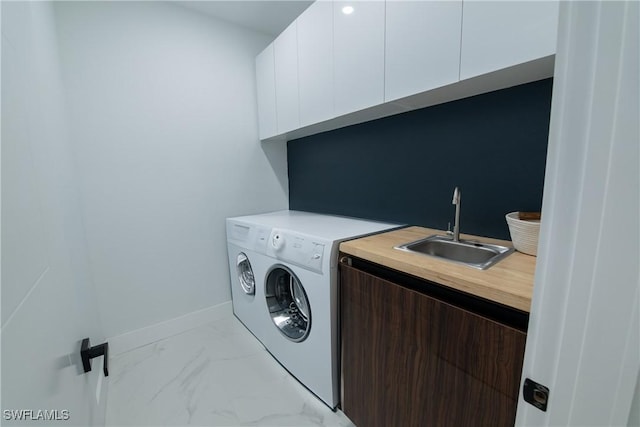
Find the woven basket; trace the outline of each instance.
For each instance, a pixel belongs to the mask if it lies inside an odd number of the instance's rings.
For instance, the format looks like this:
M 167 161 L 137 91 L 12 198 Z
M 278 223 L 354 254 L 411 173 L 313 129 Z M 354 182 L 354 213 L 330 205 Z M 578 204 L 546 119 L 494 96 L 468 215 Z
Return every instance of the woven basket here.
M 512 240 L 515 249 L 523 253 L 535 256 L 537 255 L 537 250 L 540 225 L 540 220 L 519 220 L 519 212 L 512 212 L 506 215 L 506 219 Z

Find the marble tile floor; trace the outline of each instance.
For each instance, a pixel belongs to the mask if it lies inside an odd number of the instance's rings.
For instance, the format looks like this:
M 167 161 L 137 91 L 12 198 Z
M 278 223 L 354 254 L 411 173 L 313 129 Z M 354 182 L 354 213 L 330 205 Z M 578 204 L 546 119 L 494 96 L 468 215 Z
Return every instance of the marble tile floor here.
M 233 316 L 229 316 L 209 324 L 111 358 L 106 421 L 107 426 L 182 426 L 187 425 L 220 426 L 354 426 L 340 410 L 333 412 L 294 378 L 270 355 L 253 335 Z

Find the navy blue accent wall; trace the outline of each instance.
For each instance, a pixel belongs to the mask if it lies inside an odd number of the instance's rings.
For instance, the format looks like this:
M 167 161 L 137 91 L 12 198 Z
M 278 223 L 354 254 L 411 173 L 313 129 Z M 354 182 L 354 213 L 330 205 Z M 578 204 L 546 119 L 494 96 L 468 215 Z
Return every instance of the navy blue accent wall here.
M 512 211 L 541 211 L 552 89 L 552 78 L 539 81 L 315 135 L 288 142 L 288 161 L 290 209 L 350 216 L 446 229 L 448 222 L 453 222 L 455 208 L 451 203 L 454 186 L 459 186 L 462 193 L 460 232 L 506 239 L 510 238 L 504 215 Z

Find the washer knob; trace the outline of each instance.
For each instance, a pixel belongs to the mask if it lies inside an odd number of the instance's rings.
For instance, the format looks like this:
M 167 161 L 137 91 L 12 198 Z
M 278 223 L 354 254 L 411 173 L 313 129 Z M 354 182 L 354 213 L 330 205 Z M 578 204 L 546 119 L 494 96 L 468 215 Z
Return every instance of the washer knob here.
M 274 233 L 271 239 L 271 244 L 273 248 L 277 251 L 281 250 L 285 243 L 285 241 L 284 236 L 279 233 Z

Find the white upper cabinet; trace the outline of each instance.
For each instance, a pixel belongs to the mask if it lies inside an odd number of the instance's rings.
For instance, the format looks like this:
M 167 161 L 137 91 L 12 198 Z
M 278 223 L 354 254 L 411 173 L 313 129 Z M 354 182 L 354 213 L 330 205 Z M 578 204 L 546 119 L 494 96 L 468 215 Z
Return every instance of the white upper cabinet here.
M 558 19 L 558 1 L 495 1 L 465 0 L 463 8 L 463 21 L 460 78 L 462 80 L 536 59 L 555 54 Z
M 471 0 L 367 0 L 344 1 L 317 0 L 290 25 L 256 60 L 260 136 L 262 140 L 285 135 L 293 139 L 398 113 L 403 110 L 421 108 L 552 76 L 556 45 L 559 2 L 542 0 L 495 1 Z
M 300 127 L 299 106 L 298 73 L 297 34 L 297 23 L 295 20 L 291 25 L 284 30 L 275 40 L 273 44 L 274 48 L 275 70 L 276 104 L 277 125 L 278 135 Z
M 384 102 L 384 43 L 385 3 L 381 1 L 335 1 L 333 5 L 334 25 L 333 33 L 335 114 L 337 116 L 361 110 Z
M 333 79 L 333 6 L 331 1 L 316 1 L 297 19 L 298 43 L 298 65 L 300 125 L 305 126 L 334 118 Z
M 276 97 L 275 80 L 275 75 L 274 52 L 273 44 L 270 44 L 267 48 L 256 57 L 256 70 L 257 100 L 259 124 L 259 135 L 260 139 L 265 139 L 277 135 Z
M 386 0 L 385 69 L 385 102 L 393 100 L 457 82 L 459 78 L 461 29 L 462 25 L 462 1 L 422 1 Z

